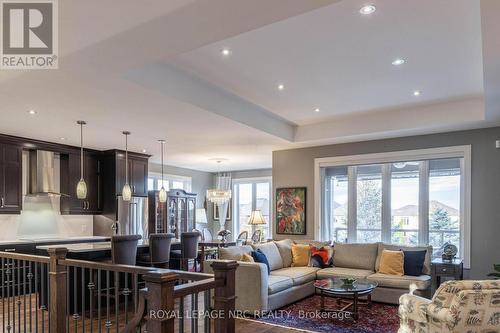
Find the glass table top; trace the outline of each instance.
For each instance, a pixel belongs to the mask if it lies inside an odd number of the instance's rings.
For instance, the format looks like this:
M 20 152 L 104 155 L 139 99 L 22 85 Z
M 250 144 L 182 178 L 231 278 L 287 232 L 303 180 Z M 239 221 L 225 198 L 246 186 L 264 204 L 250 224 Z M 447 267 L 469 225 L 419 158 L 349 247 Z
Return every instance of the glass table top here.
M 352 284 L 346 284 L 339 278 L 328 278 L 328 279 L 315 280 L 314 286 L 319 289 L 327 292 L 340 293 L 359 293 L 372 291 L 374 289 L 379 285 L 375 282 L 364 279 L 358 279 Z

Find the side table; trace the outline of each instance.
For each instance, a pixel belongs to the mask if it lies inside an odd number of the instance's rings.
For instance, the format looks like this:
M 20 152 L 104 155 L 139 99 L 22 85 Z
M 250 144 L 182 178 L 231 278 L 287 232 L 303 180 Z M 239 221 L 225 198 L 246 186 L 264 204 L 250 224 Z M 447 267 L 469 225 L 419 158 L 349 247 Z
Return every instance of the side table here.
M 455 258 L 450 261 L 441 259 L 442 258 L 437 258 L 432 261 L 431 271 L 432 273 L 432 287 L 433 285 L 432 296 L 439 286 L 440 286 L 442 278 L 451 278 L 457 280 L 463 280 L 463 263 L 462 259 Z

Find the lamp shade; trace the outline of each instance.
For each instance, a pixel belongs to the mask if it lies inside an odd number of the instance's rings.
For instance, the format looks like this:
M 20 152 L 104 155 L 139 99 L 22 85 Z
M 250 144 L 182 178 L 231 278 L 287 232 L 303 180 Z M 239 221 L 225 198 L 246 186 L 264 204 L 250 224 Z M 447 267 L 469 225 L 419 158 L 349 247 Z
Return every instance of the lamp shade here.
M 123 188 L 122 191 L 122 199 L 125 201 L 130 201 L 132 196 L 132 191 L 130 185 L 127 183 L 126 183 Z
M 208 223 L 207 220 L 206 212 L 204 208 L 197 208 L 196 211 L 196 224 L 206 224 Z
M 267 224 L 262 214 L 261 210 L 256 210 L 252 212 L 248 222 L 249 225 L 262 225 Z

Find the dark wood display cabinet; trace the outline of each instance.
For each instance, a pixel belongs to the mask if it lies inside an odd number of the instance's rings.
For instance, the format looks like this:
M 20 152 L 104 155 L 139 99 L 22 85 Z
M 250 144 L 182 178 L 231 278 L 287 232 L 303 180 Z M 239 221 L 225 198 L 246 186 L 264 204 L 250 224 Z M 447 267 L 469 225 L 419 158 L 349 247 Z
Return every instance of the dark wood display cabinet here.
M 122 189 L 125 184 L 126 179 L 125 156 L 125 152 L 120 150 L 108 150 L 103 153 L 102 167 L 101 174 L 103 190 L 103 214 L 112 220 L 116 220 L 117 206 L 117 196 L 121 196 Z M 143 197 L 148 197 L 148 187 L 147 183 L 148 173 L 148 160 L 150 155 L 128 152 L 128 160 L 129 184 L 132 190 L 132 196 Z
M 21 146 L 0 143 L 0 214 L 19 214 L 22 208 L 22 150 Z
M 80 168 L 80 153 L 61 154 L 60 160 L 61 166 L 61 171 L 60 175 L 61 181 L 61 193 L 69 196 L 61 196 L 61 213 L 66 214 L 93 215 L 102 213 L 102 195 L 101 172 L 101 155 L 97 153 L 84 152 L 84 178 L 87 185 L 87 198 L 82 200 L 77 198 L 76 193 L 76 187 L 81 177 Z
M 173 189 L 167 192 L 168 214 L 168 219 L 167 232 L 175 234 L 176 238 L 180 238 L 180 233 L 192 231 L 195 227 L 196 199 L 196 194 L 192 193 L 188 193 L 180 189 Z

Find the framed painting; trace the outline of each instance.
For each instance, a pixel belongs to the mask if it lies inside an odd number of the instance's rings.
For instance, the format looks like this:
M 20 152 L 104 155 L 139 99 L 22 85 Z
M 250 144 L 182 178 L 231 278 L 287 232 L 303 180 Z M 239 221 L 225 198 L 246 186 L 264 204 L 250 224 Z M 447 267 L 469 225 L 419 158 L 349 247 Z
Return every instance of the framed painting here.
M 229 203 L 226 216 L 226 221 L 230 221 L 232 217 L 232 200 L 230 200 Z M 219 209 L 217 205 L 215 203 L 213 206 L 213 219 L 218 221 L 219 219 Z
M 276 189 L 276 230 L 277 234 L 300 235 L 306 235 L 306 187 L 292 187 L 288 188 L 280 188 Z

